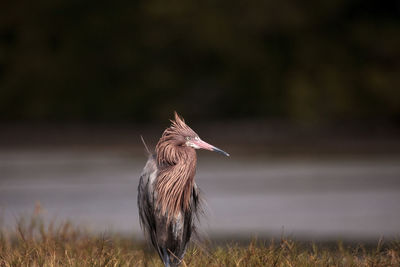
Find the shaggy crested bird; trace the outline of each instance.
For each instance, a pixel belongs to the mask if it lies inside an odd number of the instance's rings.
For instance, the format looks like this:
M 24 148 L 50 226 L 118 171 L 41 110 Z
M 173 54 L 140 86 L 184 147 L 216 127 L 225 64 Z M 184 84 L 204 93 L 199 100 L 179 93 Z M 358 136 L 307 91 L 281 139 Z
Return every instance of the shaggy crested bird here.
M 185 122 L 175 111 L 175 119 L 171 121 L 171 126 L 164 131 L 156 146 L 155 153 L 150 153 L 145 144 L 149 157 L 140 178 L 138 189 L 138 203 L 140 222 L 146 236 L 159 255 L 165 266 L 179 266 L 184 256 L 187 245 L 195 229 L 194 220 L 200 210 L 199 191 L 194 179 L 197 159 L 195 149 L 204 149 L 221 153 L 227 157 L 229 154 L 203 141 L 199 137 Z

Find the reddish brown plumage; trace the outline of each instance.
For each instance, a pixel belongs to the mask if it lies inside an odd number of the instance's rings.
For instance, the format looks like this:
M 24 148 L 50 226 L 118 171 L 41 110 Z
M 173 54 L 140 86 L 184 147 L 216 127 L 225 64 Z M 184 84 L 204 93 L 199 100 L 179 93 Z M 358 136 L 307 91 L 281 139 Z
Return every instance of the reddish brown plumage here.
M 156 147 L 155 154 L 150 154 L 140 178 L 138 189 L 138 204 L 140 221 L 144 231 L 161 258 L 165 266 L 174 267 L 179 265 L 184 256 L 188 242 L 195 231 L 195 225 L 194 218 L 198 216 L 201 209 L 199 191 L 194 180 L 197 159 L 195 149 L 203 149 L 217 152 L 229 157 L 226 152 L 203 141 L 175 112 L 175 118 L 172 122 L 171 126 L 164 131 Z
M 183 119 L 175 112 L 175 120 L 171 120 L 171 126 L 164 131 L 156 147 L 157 163 L 160 171 L 157 177 L 156 191 L 157 193 L 157 204 L 163 214 L 167 216 L 169 220 L 178 215 L 182 211 L 187 211 L 189 207 L 191 195 L 193 188 L 197 157 L 194 149 L 185 145 L 186 141 L 185 137 L 196 137 L 197 135 L 190 127 L 186 125 Z

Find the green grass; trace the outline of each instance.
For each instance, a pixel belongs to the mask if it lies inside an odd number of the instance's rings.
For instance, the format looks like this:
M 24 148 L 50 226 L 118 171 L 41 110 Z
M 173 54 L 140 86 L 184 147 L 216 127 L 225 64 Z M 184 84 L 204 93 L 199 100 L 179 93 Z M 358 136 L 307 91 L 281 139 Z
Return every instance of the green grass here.
M 55 225 L 54 223 L 45 224 L 38 216 L 33 216 L 30 220 L 18 220 L 15 229 L 10 230 L 2 229 L 0 233 L 0 266 L 162 266 L 158 256 L 144 244 L 133 239 L 112 234 L 95 235 L 74 226 L 67 222 Z M 281 240 L 275 241 L 262 242 L 255 240 L 246 245 L 241 245 L 233 243 L 222 245 L 203 244 L 194 246 L 189 249 L 181 266 L 335 266 L 400 266 L 400 241 L 392 241 L 387 243 L 379 242 L 372 246 L 359 245 L 347 246 L 340 242 L 330 245 L 308 243 L 282 238 Z

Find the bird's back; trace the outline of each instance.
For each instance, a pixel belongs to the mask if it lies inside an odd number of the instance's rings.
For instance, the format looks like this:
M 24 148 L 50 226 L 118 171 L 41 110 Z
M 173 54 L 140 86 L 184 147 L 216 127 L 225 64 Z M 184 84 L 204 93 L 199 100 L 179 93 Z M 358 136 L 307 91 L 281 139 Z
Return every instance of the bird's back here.
M 138 190 L 138 203 L 140 220 L 142 228 L 166 266 L 178 266 L 184 255 L 188 243 L 194 230 L 194 218 L 199 208 L 199 196 L 197 186 L 194 184 L 191 195 L 190 208 L 184 212 L 183 208 L 180 213 L 175 216 L 171 219 L 168 219 L 166 214 L 162 214 L 160 209 L 157 205 L 157 198 L 156 185 L 159 172 L 155 155 L 150 155 L 141 175 Z

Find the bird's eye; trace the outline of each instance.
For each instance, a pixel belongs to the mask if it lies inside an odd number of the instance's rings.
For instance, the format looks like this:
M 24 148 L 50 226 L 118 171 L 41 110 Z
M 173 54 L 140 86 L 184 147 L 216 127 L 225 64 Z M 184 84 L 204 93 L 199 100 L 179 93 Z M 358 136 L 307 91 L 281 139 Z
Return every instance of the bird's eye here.
M 199 141 L 197 140 L 201 139 L 197 136 L 195 138 L 195 140 Z
M 190 141 L 188 140 L 192 139 L 188 136 L 186 138 L 186 140 Z

